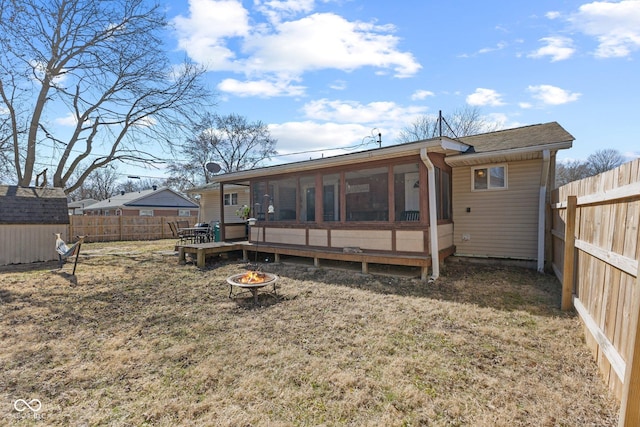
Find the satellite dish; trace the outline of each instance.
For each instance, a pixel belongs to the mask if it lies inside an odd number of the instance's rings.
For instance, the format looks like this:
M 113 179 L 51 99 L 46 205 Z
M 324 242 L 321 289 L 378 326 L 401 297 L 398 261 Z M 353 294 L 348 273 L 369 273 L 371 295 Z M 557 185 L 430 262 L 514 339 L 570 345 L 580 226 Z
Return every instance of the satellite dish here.
M 210 162 L 205 165 L 205 166 L 207 170 L 208 171 L 212 173 L 217 173 L 221 170 L 221 166 L 219 164 L 211 162 Z

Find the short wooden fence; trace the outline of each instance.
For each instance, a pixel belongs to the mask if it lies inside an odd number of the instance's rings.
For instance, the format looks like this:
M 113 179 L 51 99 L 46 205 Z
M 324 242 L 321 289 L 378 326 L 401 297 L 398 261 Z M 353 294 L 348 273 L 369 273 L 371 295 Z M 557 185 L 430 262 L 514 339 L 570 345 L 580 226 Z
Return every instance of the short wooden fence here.
M 564 310 L 575 308 L 585 327 L 586 340 L 609 387 L 621 402 L 619 426 L 640 426 L 640 333 L 638 327 L 638 319 L 640 311 L 640 278 L 639 270 L 640 248 L 640 158 L 611 171 L 563 186 L 552 193 L 552 266 L 563 287 L 562 306 Z
M 198 218 L 192 217 L 151 217 L 129 216 L 72 216 L 69 217 L 70 221 L 69 228 L 69 236 L 87 236 L 85 241 L 90 242 L 124 241 L 131 240 L 152 240 L 173 238 L 173 234 L 168 224 L 170 222 L 188 220 L 191 227 L 196 224 Z

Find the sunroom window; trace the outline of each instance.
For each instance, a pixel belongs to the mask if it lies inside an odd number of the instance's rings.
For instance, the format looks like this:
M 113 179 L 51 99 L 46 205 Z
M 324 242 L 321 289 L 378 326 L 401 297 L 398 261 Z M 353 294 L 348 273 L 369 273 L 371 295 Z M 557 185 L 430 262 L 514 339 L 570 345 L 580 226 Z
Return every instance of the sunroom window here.
M 364 169 L 345 173 L 346 221 L 388 221 L 389 216 L 388 185 L 388 167 L 379 167 L 381 168 Z
M 419 166 L 417 163 L 394 166 L 393 170 L 394 178 L 394 195 L 395 221 L 410 221 L 414 222 L 420 220 L 420 195 Z

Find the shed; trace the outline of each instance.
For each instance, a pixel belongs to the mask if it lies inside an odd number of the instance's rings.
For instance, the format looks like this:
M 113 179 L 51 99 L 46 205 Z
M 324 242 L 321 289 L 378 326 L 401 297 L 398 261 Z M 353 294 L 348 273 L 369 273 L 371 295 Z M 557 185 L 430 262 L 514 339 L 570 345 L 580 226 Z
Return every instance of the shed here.
M 57 256 L 55 249 L 55 242 L 54 233 L 60 233 L 66 241 L 69 221 L 67 198 L 62 188 L 48 188 L 22 187 L 11 185 L 0 185 L 0 265 L 26 263 L 55 260 Z

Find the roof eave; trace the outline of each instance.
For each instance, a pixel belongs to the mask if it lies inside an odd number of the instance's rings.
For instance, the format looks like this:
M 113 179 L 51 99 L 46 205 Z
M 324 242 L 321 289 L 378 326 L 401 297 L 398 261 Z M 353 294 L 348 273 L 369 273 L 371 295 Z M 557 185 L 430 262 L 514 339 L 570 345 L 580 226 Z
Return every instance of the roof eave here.
M 464 153 L 457 155 L 449 156 L 445 158 L 445 162 L 452 167 L 474 165 L 491 162 L 515 161 L 536 158 L 541 158 L 543 150 L 548 150 L 554 152 L 561 149 L 567 149 L 572 147 L 572 141 L 564 141 L 550 144 L 544 144 L 535 146 L 512 149 L 507 149 L 487 152 L 473 153 Z
M 341 166 L 412 155 L 419 155 L 422 147 L 446 150 L 442 147 L 440 139 L 435 139 L 409 143 L 344 155 L 312 160 L 304 162 L 292 163 L 244 171 L 235 172 L 215 177 L 216 181 L 205 186 L 200 187 L 199 190 L 206 191 L 210 191 L 215 184 L 222 183 L 233 183 L 244 182 L 254 178 L 276 175 L 295 172 L 302 172 L 324 168 Z M 199 189 L 192 189 L 188 191 L 192 193 Z

